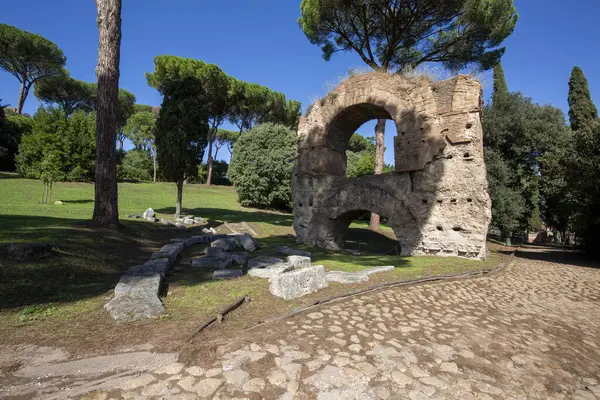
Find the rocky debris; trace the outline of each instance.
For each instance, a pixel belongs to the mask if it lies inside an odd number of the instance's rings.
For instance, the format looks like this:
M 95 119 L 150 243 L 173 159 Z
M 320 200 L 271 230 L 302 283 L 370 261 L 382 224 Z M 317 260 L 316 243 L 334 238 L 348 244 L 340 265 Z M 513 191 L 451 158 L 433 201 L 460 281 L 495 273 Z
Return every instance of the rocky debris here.
M 155 222 L 156 221 L 155 214 L 154 210 L 151 208 L 149 208 L 143 213 L 142 218 L 143 218 L 149 221 Z
M 310 267 L 311 265 L 311 261 L 310 257 L 296 255 L 292 255 L 287 257 L 287 263 L 294 269 L 306 267 Z
M 59 200 L 58 200 L 53 204 L 58 205 L 64 205 L 64 202 Z
M 126 321 L 133 321 L 155 317 L 164 312 L 164 307 L 158 296 L 162 278 L 160 273 L 149 275 L 123 275 L 114 290 L 115 297 L 104 306 L 113 318 L 119 322 Z
M 305 251 L 292 248 L 291 248 L 287 246 L 280 246 L 276 249 L 279 254 L 289 256 L 301 256 L 310 258 L 313 255 L 309 252 Z
M 326 278 L 328 282 L 347 283 L 356 283 L 365 282 L 369 280 L 369 276 L 378 273 L 389 272 L 394 270 L 395 266 L 384 266 L 380 267 L 376 267 L 370 268 L 366 270 L 355 272 L 331 271 L 326 274 Z
M 326 274 L 326 278 L 328 282 L 347 283 L 358 283 L 365 282 L 369 280 L 368 276 L 363 274 L 351 272 L 337 271 L 331 271 Z
M 221 238 L 226 237 L 226 235 L 214 235 L 210 234 L 212 235 L 205 235 L 193 236 L 185 241 L 187 247 L 190 247 L 198 244 L 209 243 Z
M 194 221 L 198 224 L 203 224 L 207 222 L 202 218 L 200 217 L 193 217 Z
M 53 245 L 45 243 L 14 243 L 4 247 L 4 251 L 1 253 L 6 253 L 9 259 L 20 261 L 26 261 L 37 260 L 52 256 Z
M 227 238 L 221 238 L 223 239 L 218 239 L 214 241 L 211 243 L 211 247 L 221 248 L 225 251 L 230 251 L 234 250 L 235 246 L 235 241 L 233 241 Z
M 171 221 L 167 220 L 163 218 L 162 218 L 158 221 L 161 223 L 165 225 L 175 226 L 175 223 Z
M 323 265 L 307 267 L 283 273 L 273 276 L 270 280 L 270 292 L 274 295 L 288 300 L 297 298 L 314 292 L 324 288 L 328 287 L 325 271 Z
M 220 270 L 214 271 L 212 280 L 216 280 L 227 279 L 238 278 L 242 276 L 243 274 L 242 270 L 238 269 L 222 269 L 224 270 Z
M 194 219 L 190 218 L 185 217 L 187 218 L 183 219 L 182 223 L 188 225 L 192 225 L 196 223 Z
M 215 232 L 214 232 L 210 229 L 206 228 L 202 228 L 202 233 L 206 234 L 217 233 Z
M 185 224 L 177 222 L 174 225 L 178 228 L 182 229 L 186 229 L 187 227 L 186 228 Z
M 219 269 L 224 269 L 232 266 L 233 262 L 231 258 L 222 259 L 214 257 L 203 257 L 196 259 L 192 260 L 191 266 L 195 268 L 212 269 L 218 270 Z
M 259 244 L 258 243 L 253 237 L 253 236 L 247 233 L 245 233 L 239 236 L 241 245 L 246 251 L 254 251 L 260 248 Z
M 208 247 L 206 251 L 206 255 L 209 257 L 224 258 L 229 258 L 229 253 L 225 251 L 222 247 L 214 247 L 210 246 L 212 247 Z

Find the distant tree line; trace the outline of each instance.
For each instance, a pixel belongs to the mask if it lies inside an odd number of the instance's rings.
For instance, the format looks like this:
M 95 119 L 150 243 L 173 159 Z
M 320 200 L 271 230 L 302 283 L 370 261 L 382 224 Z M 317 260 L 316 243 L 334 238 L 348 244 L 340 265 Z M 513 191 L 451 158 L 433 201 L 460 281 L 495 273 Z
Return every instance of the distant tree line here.
M 597 110 L 591 99 L 586 78 L 580 68 L 574 67 L 569 83 L 569 126 L 562 111 L 549 105 L 539 105 L 521 94 L 509 91 L 501 64 L 497 64 L 494 69 L 494 88 L 491 104 L 484 106 L 484 145 L 490 195 L 492 199 L 492 225 L 500 231 L 503 238 L 521 232 L 538 231 L 542 226 L 554 231 L 555 240 L 563 244 L 578 244 L 591 253 L 599 253 L 596 243 L 600 237 L 600 220 L 597 211 L 600 207 L 600 124 Z

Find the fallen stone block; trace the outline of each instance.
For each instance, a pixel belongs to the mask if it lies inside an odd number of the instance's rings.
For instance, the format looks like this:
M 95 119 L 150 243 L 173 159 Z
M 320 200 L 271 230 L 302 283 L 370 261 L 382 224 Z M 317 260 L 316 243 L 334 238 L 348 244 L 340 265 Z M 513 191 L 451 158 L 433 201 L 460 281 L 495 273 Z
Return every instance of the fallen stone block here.
M 224 238 L 222 239 L 218 239 L 214 241 L 211 243 L 211 247 L 215 247 L 223 249 L 225 251 L 230 251 L 234 250 L 235 246 L 235 242 L 233 242 L 230 240 Z
M 311 266 L 311 261 L 310 257 L 293 255 L 287 257 L 287 262 L 293 269 L 307 267 Z
M 239 235 L 241 246 L 247 251 L 254 251 L 260 248 L 260 247 L 257 241 L 250 234 L 246 233 Z
M 229 255 L 230 253 L 226 252 L 223 248 L 219 247 L 214 247 L 210 246 L 212 247 L 208 247 L 206 251 L 206 255 L 210 257 L 223 258 L 230 258 Z
M 280 274 L 275 276 L 270 279 L 270 292 L 274 295 L 288 300 L 297 298 L 314 292 L 324 288 L 328 287 L 325 271 L 323 265 L 307 267 Z
M 239 248 L 243 248 L 242 244 L 241 243 L 241 238 L 239 234 L 231 234 L 227 236 L 227 239 L 233 242 L 235 246 Z
M 281 246 L 276 249 L 279 254 L 290 256 L 300 256 L 309 257 L 309 258 L 313 255 L 309 252 L 305 251 L 292 248 L 291 248 L 287 246 Z
M 152 254 L 151 259 L 168 258 L 172 266 L 176 261 L 179 256 L 184 250 L 186 245 L 182 242 L 183 243 L 172 243 L 168 245 L 164 246 L 158 251 Z
M 193 217 L 194 221 L 198 224 L 203 224 L 207 222 L 202 218 L 200 217 Z
M 269 266 L 283 263 L 283 260 L 279 258 L 272 257 L 266 256 L 260 256 L 248 260 L 248 268 L 262 268 L 269 267 Z
M 368 281 L 369 277 L 366 275 L 361 273 L 357 273 L 340 271 L 331 271 L 326 274 L 326 278 L 328 282 L 334 282 L 347 284 L 348 283 L 359 283 Z
M 250 268 L 248 271 L 248 275 L 254 277 L 268 279 L 270 279 L 276 276 L 287 272 L 293 270 L 293 267 L 286 263 L 282 262 L 277 264 L 273 264 L 267 267 L 262 267 Z
M 160 258 L 158 259 L 150 260 L 141 265 L 139 265 L 129 268 L 126 274 L 129 275 L 152 275 L 157 273 L 163 276 L 167 273 L 171 265 L 169 259 L 165 258 Z
M 233 263 L 231 259 L 221 259 L 213 257 L 205 257 L 201 258 L 195 259 L 191 261 L 191 266 L 195 268 L 210 269 L 224 269 L 230 267 Z
M 245 267 L 247 267 L 248 263 L 248 255 L 245 253 L 241 253 L 237 252 L 239 253 L 230 253 L 230 257 L 235 264 Z
M 383 266 L 379 267 L 374 267 L 358 272 L 368 276 L 379 273 L 389 272 L 394 270 L 396 268 L 393 266 Z
M 115 320 L 120 322 L 133 321 L 156 317 L 164 312 L 164 306 L 157 296 L 147 296 L 142 297 L 134 296 L 119 296 L 114 298 L 104 306 L 105 308 Z
M 122 296 L 133 296 L 137 297 L 158 296 L 162 279 L 161 275 L 157 273 L 150 275 L 122 275 L 114 290 L 115 297 Z
M 155 214 L 154 210 L 152 208 L 148 208 L 142 215 L 143 218 L 150 221 L 154 222 L 156 221 Z
M 195 224 L 195 220 L 190 218 L 187 218 L 187 217 L 183 219 L 182 223 L 187 225 L 191 225 Z
M 238 269 L 233 270 L 231 269 L 223 269 L 225 270 L 220 270 L 214 271 L 213 276 L 213 280 L 229 279 L 238 278 L 242 276 L 243 274 L 242 270 Z
M 210 234 L 213 233 L 210 229 L 206 228 L 202 228 L 202 233 L 206 234 Z

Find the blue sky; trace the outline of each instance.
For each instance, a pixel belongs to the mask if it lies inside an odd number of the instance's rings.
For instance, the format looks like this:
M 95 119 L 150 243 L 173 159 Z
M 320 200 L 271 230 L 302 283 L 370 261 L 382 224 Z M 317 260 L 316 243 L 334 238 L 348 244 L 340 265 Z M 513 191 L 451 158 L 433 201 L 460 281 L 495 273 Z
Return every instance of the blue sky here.
M 160 95 L 147 85 L 144 74 L 153 70 L 153 56 L 169 54 L 198 59 L 219 65 L 225 72 L 239 79 L 258 83 L 284 93 L 288 98 L 301 101 L 304 109 L 313 101 L 326 93 L 326 86 L 354 67 L 363 67 L 361 60 L 352 53 L 336 54 L 329 63 L 323 60 L 319 48 L 310 44 L 297 25 L 300 0 L 143 0 L 125 0 L 123 7 L 123 31 L 120 86 L 134 93 L 139 103 L 157 105 L 161 103 Z M 567 111 L 568 79 L 573 66 L 578 65 L 585 71 L 595 103 L 600 106 L 600 25 L 597 21 L 600 11 L 600 2 L 596 0 L 580 0 L 567 4 L 559 0 L 514 0 L 520 16 L 515 33 L 505 41 L 507 50 L 503 63 L 510 90 L 522 92 L 541 104 L 551 104 Z M 95 4 L 93 0 L 28 0 L 26 10 L 19 1 L 6 2 L 2 7 L 0 22 L 43 35 L 59 45 L 67 57 L 67 67 L 74 78 L 94 82 L 98 39 Z M 0 97 L 4 103 L 17 104 L 19 81 L 7 73 L 0 71 Z M 386 136 L 386 163 L 393 161 L 393 135 Z M 32 93 L 25 104 L 25 112 L 34 113 L 39 104 Z M 482 75 L 486 100 L 490 93 L 492 78 L 488 72 Z M 373 123 L 367 123 L 359 130 L 364 136 L 372 136 Z

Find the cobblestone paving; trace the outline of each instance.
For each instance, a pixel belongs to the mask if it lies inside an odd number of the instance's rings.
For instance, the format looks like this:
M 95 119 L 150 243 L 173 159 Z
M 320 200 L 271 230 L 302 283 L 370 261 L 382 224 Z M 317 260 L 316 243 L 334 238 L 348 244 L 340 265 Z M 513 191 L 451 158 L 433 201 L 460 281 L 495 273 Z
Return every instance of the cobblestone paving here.
M 555 263 L 518 259 L 515 263 L 498 275 L 481 278 L 387 289 L 328 304 L 282 321 L 275 327 L 268 326 L 255 330 L 244 339 L 218 349 L 216 358 L 203 366 L 185 367 L 177 362 L 134 377 L 115 379 L 108 390 L 89 394 L 89 398 L 224 399 L 442 399 L 600 399 L 600 270 Z M 51 398 L 49 393 L 40 397 Z

